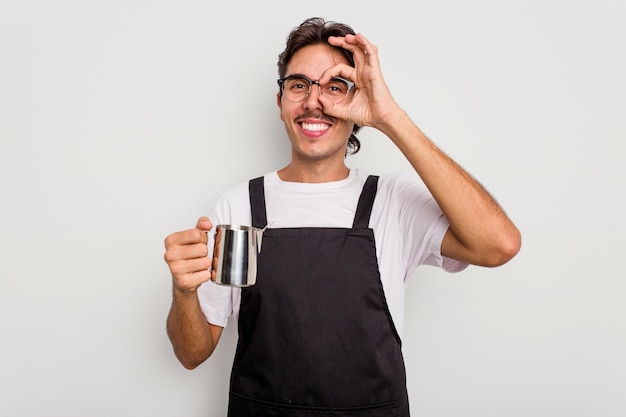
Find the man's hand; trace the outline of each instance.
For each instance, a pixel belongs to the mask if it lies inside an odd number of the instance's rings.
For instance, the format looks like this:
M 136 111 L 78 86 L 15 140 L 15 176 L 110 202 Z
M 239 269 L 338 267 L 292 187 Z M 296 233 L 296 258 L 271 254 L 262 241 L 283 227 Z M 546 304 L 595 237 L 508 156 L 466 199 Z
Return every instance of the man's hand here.
M 174 289 L 183 292 L 193 292 L 203 283 L 210 279 L 210 273 L 211 260 L 208 256 L 208 249 L 207 245 L 208 239 L 207 233 L 213 226 L 208 217 L 200 217 L 195 228 L 183 231 L 173 233 L 165 238 L 165 246 L 166 250 L 164 258 L 168 265 L 173 279 Z
M 378 57 L 378 49 L 361 34 L 342 37 L 330 37 L 328 40 L 330 44 L 351 51 L 354 57 L 355 67 L 344 64 L 338 64 L 326 70 L 320 79 L 320 83 L 324 84 L 334 77 L 340 77 L 348 79 L 355 83 L 355 89 L 347 99 L 337 104 L 333 104 L 321 95 L 320 100 L 324 105 L 324 112 L 332 116 L 345 120 L 349 120 L 360 126 L 369 126 L 379 129 L 387 123 L 394 113 L 402 111 L 395 102 L 384 80 Z

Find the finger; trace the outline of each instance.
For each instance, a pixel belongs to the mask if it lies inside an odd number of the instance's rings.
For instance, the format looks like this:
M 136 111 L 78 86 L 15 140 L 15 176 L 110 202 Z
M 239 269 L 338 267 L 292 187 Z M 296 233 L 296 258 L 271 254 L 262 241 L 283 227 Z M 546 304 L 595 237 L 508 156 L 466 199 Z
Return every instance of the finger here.
M 377 55 L 378 50 L 376 46 L 368 40 L 365 36 L 359 33 L 355 35 L 347 35 L 345 40 L 348 45 L 353 45 L 353 48 L 351 49 L 354 53 L 361 52 L 365 55 Z
M 174 262 L 170 264 L 170 270 L 173 276 L 180 281 L 187 280 L 189 275 L 204 271 L 208 272 L 211 265 L 210 259 L 206 257 L 202 258 L 190 259 Z
M 377 52 L 377 47 L 366 38 L 365 36 L 360 33 L 359 33 L 355 35 L 354 36 L 354 40 L 357 45 L 363 50 L 365 54 L 370 55 L 375 55 Z
M 377 51 L 375 46 L 372 44 L 361 34 L 353 35 L 349 34 L 343 37 L 329 37 L 328 41 L 332 45 L 343 48 L 352 52 L 355 60 L 355 62 L 365 62 L 368 55 L 375 55 Z
M 171 263 L 188 260 L 206 257 L 208 256 L 208 246 L 202 242 L 198 244 L 188 245 L 180 245 L 174 246 L 168 249 L 165 254 L 165 258 L 166 262 Z
M 211 222 L 208 217 L 204 216 L 203 216 L 198 219 L 196 226 L 196 228 L 207 231 L 211 229 L 213 226 Z
M 174 285 L 179 289 L 185 291 L 194 291 L 203 283 L 208 281 L 211 277 L 211 273 L 207 270 L 203 270 L 196 272 L 190 273 L 180 277 L 175 278 Z
M 170 248 L 179 245 L 185 245 L 199 243 L 208 243 L 208 237 L 206 232 L 197 228 L 184 231 L 178 232 L 173 233 L 166 237 L 165 242 L 165 247 Z
M 347 64 L 337 64 L 332 67 L 326 69 L 320 78 L 319 82 L 323 84 L 329 81 L 333 78 L 337 77 L 341 77 L 352 81 L 357 83 L 355 68 Z M 323 96 L 319 97 L 322 98 Z

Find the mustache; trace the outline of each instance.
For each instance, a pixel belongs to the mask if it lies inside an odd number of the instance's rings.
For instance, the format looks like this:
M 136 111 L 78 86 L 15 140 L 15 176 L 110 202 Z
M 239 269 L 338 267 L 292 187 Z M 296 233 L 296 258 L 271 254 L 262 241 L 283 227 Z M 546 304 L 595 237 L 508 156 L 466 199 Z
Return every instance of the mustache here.
M 336 119 L 321 112 L 315 111 L 317 112 L 307 112 L 302 114 L 298 116 L 295 120 L 297 122 L 311 118 L 320 120 L 325 121 L 331 124 L 335 124 L 336 123 Z

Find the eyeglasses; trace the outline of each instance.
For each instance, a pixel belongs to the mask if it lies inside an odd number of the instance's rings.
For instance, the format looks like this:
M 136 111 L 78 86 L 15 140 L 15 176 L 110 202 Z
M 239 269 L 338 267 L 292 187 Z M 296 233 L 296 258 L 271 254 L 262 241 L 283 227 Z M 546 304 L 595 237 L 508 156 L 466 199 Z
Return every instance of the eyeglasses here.
M 355 83 L 349 80 L 339 77 L 332 78 L 328 83 L 321 85 L 319 81 L 314 81 L 303 75 L 291 75 L 277 80 L 281 94 L 290 101 L 295 102 L 300 102 L 307 98 L 311 91 L 312 85 L 316 84 L 318 87 L 319 94 L 327 98 L 335 104 L 339 103 L 347 97 Z

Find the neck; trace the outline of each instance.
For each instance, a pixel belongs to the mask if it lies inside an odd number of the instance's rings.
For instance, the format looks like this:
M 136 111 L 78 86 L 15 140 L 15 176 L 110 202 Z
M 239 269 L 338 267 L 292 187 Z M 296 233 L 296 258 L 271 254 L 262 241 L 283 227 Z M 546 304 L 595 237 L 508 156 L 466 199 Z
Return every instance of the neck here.
M 350 171 L 348 167 L 344 164 L 333 167 L 324 166 L 324 164 L 319 164 L 311 163 L 304 165 L 300 164 L 296 164 L 292 161 L 289 165 L 279 170 L 278 174 L 281 180 L 289 182 L 316 183 L 320 183 L 338 181 L 342 180 L 348 177 Z

